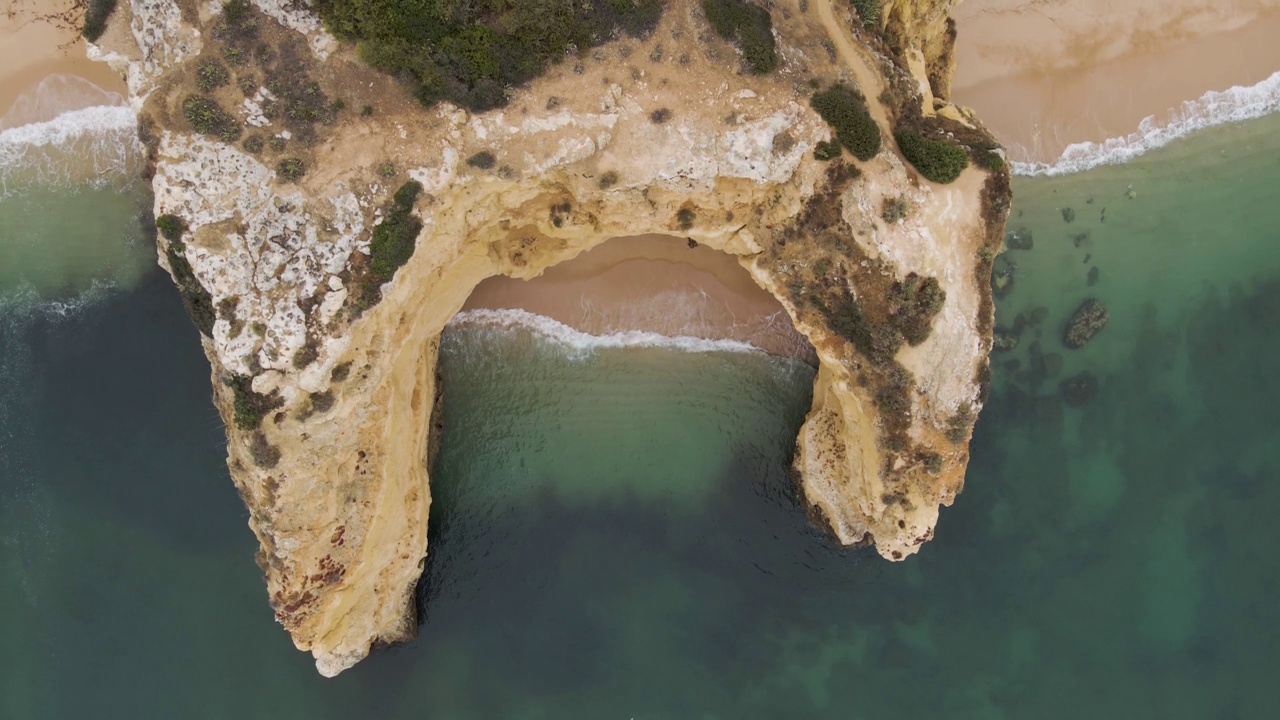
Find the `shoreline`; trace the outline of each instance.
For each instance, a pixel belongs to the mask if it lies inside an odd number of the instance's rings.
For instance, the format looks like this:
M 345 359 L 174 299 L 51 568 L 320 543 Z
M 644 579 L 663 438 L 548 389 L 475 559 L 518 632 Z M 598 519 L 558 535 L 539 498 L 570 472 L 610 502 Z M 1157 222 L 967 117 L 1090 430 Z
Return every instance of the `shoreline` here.
M 702 246 L 689 247 L 683 238 L 659 235 L 611 239 L 575 258 L 548 268 L 543 274 L 528 281 L 495 275 L 479 283 L 460 311 L 516 310 L 544 317 L 575 331 L 601 338 L 650 333 L 670 338 L 689 338 L 729 344 L 741 343 L 775 354 L 815 363 L 814 350 L 794 328 L 780 301 L 755 283 L 734 256 Z M 472 314 L 491 323 L 496 319 Z
M 124 81 L 104 63 L 89 60 L 86 56 L 86 43 L 75 30 L 61 28 L 35 19 L 39 14 L 62 11 L 67 5 L 66 0 L 27 0 L 20 5 L 0 14 L 0 117 L 5 116 L 24 92 L 35 87 L 45 78 L 58 74 L 73 75 L 84 79 L 106 92 L 124 96 L 127 92 Z
M 1237 86 L 1248 88 L 1260 84 L 1280 69 L 1280 43 L 1273 42 L 1280 30 L 1280 7 L 1272 0 L 1250 0 L 1254 10 L 1237 10 L 1237 14 L 1212 12 L 1190 0 L 1154 5 L 1114 8 L 1102 0 L 1038 3 L 1027 0 L 967 0 L 955 11 L 958 33 L 952 100 L 973 109 L 983 122 L 1007 147 L 1011 160 L 1022 163 L 1054 164 L 1070 146 L 1089 143 L 1101 146 L 1141 130 L 1162 127 L 1180 118 L 1184 105 Z M 1233 119 L 1226 114 L 1214 124 Z

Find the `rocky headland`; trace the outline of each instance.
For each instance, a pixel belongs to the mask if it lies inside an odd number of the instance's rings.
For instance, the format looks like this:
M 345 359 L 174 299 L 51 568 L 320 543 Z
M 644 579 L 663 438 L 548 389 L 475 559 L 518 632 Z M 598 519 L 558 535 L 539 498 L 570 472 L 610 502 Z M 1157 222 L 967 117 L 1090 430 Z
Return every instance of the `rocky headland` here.
M 1009 179 L 1002 153 L 973 114 L 948 102 L 955 34 L 950 0 L 890 0 L 885 3 L 783 0 L 768 7 L 764 34 L 723 36 L 707 20 L 711 3 L 669 0 L 647 27 L 602 37 L 554 62 L 536 79 L 495 89 L 480 112 L 444 100 L 418 101 L 401 81 L 364 65 L 352 43 L 337 40 L 305 2 L 132 0 L 117 7 L 90 53 L 125 75 L 154 189 L 160 263 L 173 275 L 203 340 L 218 410 L 226 424 L 229 471 L 247 507 L 275 616 L 325 675 L 335 675 L 366 656 L 372 646 L 404 640 L 416 632 L 415 590 L 426 556 L 431 463 L 441 388 L 436 369 L 440 333 L 482 279 L 496 275 L 530 278 L 611 238 L 671 234 L 735 256 L 759 285 L 777 297 L 819 358 L 812 407 L 798 438 L 794 466 L 805 504 L 842 544 L 872 543 L 885 558 L 903 560 L 932 537 L 940 506 L 951 504 L 963 487 L 970 431 L 985 398 L 993 318 L 990 278 L 1009 204 Z

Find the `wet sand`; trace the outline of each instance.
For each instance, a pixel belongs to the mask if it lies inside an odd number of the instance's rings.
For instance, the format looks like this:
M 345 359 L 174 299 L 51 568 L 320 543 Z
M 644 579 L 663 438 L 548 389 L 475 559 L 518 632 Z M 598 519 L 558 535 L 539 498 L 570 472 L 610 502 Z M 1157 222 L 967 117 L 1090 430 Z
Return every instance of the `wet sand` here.
M 85 43 L 76 32 L 58 28 L 51 24 L 35 19 L 41 14 L 60 11 L 69 4 L 64 0 L 9 0 L 0 11 L 0 116 L 4 115 L 23 92 L 29 90 L 51 75 L 61 73 L 80 77 L 109 92 L 125 94 L 124 81 L 104 63 L 90 61 L 85 56 Z
M 751 343 L 771 353 L 812 360 L 812 349 L 793 327 L 783 307 L 771 294 L 758 286 L 733 256 L 701 246 L 690 248 L 684 239 L 658 235 L 615 238 L 567 262 L 549 268 L 543 275 L 528 281 L 497 276 L 481 282 L 464 305 L 464 309 L 520 309 L 555 319 L 577 330 L 597 335 L 637 330 L 710 339 L 728 339 Z
M 954 12 L 959 31 L 952 100 L 972 108 L 1009 148 L 1015 161 L 1053 161 L 1071 143 L 1103 140 L 1133 133 L 1145 117 L 1167 120 L 1173 108 L 1210 92 L 1256 84 L 1280 69 L 1280 3 L 1276 0 L 1241 0 L 1228 4 L 1210 4 L 1200 0 L 1136 0 L 1124 3 L 1098 0 L 965 0 Z

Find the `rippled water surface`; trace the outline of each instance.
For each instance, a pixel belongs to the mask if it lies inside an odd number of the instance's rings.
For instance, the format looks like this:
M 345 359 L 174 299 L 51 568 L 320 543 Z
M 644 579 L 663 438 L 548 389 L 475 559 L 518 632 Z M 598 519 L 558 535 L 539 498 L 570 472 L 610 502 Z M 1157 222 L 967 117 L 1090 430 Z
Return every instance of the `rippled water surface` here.
M 813 379 L 809 366 L 754 353 L 605 348 L 573 353 L 524 329 L 459 328 L 443 344 L 446 431 L 434 481 L 431 544 L 420 639 L 378 654 L 334 680 L 321 679 L 273 621 L 253 558 L 255 546 L 224 466 L 221 428 L 208 399 L 208 368 L 176 293 L 157 271 L 89 293 L 84 282 L 41 283 L 6 274 L 0 313 L 0 717 L 11 718 L 866 718 L 1266 718 L 1274 715 L 1273 683 L 1280 647 L 1276 458 L 1280 439 L 1280 286 L 1279 121 L 1274 117 L 1204 133 L 1127 164 L 1070 176 L 1019 181 L 1011 229 L 1030 229 L 1034 248 L 1010 251 L 997 263 L 1015 278 L 997 321 L 1009 329 L 1024 315 L 1018 348 L 994 358 L 993 396 L 978 425 L 967 487 L 920 556 L 889 565 L 867 550 L 840 550 L 808 524 L 792 493 L 786 463 Z M 1108 305 L 1112 323 L 1084 350 L 1066 351 L 1059 341 L 1063 321 L 1080 301 L 1092 295 Z M 1058 383 L 1082 371 L 1095 374 L 1100 392 L 1083 408 L 1064 405 Z M 120 199 L 118 238 L 128 237 L 133 199 Z M 0 217 L 23 217 L 20 198 L 0 201 Z M 82 238 L 49 239 L 50 252 Z M 77 308 L 47 300 L 83 298 Z

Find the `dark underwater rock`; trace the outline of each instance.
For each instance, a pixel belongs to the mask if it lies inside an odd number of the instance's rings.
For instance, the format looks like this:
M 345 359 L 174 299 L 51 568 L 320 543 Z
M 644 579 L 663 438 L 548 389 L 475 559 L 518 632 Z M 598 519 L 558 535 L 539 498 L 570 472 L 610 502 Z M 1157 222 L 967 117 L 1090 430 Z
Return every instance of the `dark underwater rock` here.
M 1078 349 L 1083 347 L 1095 337 L 1107 324 L 1109 320 L 1109 315 L 1106 309 L 1097 299 L 1089 298 L 1084 301 L 1073 314 L 1069 320 L 1064 331 L 1063 342 L 1066 347 L 1073 349 Z
M 1087 285 L 1091 287 L 1095 285 L 1099 279 L 1100 273 L 1099 268 L 1095 265 L 1090 268 L 1087 275 Z
M 992 287 L 995 298 L 1000 299 L 1004 298 L 1012 290 L 1014 282 L 1013 271 L 1009 268 L 996 269 L 993 274 L 992 279 Z
M 1049 312 L 1048 307 L 1040 306 L 1030 310 L 1028 314 L 1028 322 L 1030 326 L 1035 326 L 1047 319 Z
M 1005 246 L 1010 249 L 1019 250 L 1032 250 L 1034 243 L 1031 229 L 1025 227 L 1021 227 L 1006 233 Z
M 1070 207 L 1066 207 L 1061 209 L 1062 216 L 1065 222 L 1069 223 L 1074 221 L 1076 214 L 1074 210 Z
M 1008 328 L 1001 326 L 997 326 L 993 332 L 993 352 L 1006 352 L 1011 351 L 1016 348 L 1019 342 L 1020 335 Z
M 1099 389 L 1099 382 L 1096 376 L 1086 370 L 1064 380 L 1060 385 L 1063 400 L 1068 406 L 1079 407 L 1088 403 L 1096 396 Z

